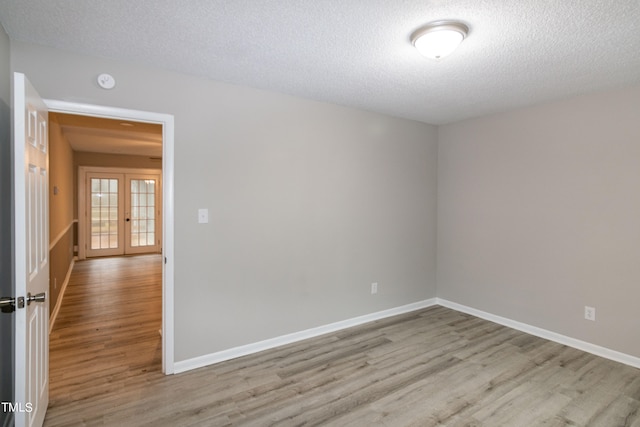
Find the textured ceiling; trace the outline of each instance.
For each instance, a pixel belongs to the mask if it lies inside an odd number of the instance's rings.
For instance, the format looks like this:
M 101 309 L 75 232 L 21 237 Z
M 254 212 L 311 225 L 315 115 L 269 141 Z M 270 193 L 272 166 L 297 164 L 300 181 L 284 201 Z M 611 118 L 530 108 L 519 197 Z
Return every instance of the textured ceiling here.
M 233 0 L 0 0 L 0 21 L 12 39 L 88 54 L 128 60 L 227 82 L 261 88 L 427 122 L 439 124 L 595 91 L 640 83 L 640 0 Z M 410 43 L 410 34 L 428 22 L 443 19 L 457 19 L 470 26 L 470 34 L 457 51 L 438 63 L 419 56 Z

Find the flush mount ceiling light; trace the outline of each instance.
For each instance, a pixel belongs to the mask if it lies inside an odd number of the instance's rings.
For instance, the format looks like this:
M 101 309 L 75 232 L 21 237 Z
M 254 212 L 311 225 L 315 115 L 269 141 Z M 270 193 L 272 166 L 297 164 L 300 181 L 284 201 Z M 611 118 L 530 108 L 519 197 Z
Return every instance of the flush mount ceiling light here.
M 469 29 L 466 25 L 459 22 L 451 21 L 438 21 L 431 23 L 415 32 L 412 36 L 412 43 L 421 54 L 429 58 L 438 60 L 445 57 L 453 52 L 464 39 L 467 35 Z

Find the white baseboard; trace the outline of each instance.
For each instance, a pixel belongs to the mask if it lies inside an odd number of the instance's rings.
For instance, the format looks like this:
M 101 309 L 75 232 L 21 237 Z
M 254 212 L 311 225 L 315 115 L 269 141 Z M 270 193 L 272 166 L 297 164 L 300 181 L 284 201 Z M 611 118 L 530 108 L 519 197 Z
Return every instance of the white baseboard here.
M 249 344 L 194 358 L 176 362 L 174 364 L 174 373 L 180 373 L 228 360 L 289 344 L 370 322 L 436 305 L 436 298 L 432 298 L 414 303 L 361 316 L 313 328 Z
M 394 308 L 301 331 L 217 352 L 174 363 L 175 374 L 180 373 L 251 354 L 341 330 L 373 321 L 426 308 L 431 306 L 438 305 L 475 316 L 508 327 L 536 336 L 637 368 L 640 368 L 640 358 L 566 336 L 557 333 L 483 311 L 439 298 L 430 299 Z
M 72 259 L 67 272 L 59 294 L 56 303 L 52 312 L 50 315 L 49 324 L 49 334 L 51 334 L 55 321 L 56 321 L 67 286 L 70 280 L 70 277 L 74 267 L 75 263 L 75 258 Z
M 590 343 L 566 336 L 547 330 L 506 318 L 489 313 L 440 298 L 436 298 L 436 304 L 499 324 L 536 336 L 590 353 L 605 358 L 631 366 L 636 368 L 640 368 L 640 358 L 623 353 Z

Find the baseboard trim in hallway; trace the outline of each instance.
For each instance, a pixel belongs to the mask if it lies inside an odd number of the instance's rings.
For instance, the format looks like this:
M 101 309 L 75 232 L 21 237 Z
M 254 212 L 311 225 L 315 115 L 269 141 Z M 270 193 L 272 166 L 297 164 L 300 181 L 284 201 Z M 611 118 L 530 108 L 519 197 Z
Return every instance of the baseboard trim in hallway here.
M 73 258 L 70 264 L 67 272 L 61 289 L 57 300 L 53 310 L 50 316 L 49 325 L 49 333 L 50 335 L 54 327 L 55 322 L 59 313 L 62 302 L 73 271 L 74 265 L 75 267 L 76 258 Z

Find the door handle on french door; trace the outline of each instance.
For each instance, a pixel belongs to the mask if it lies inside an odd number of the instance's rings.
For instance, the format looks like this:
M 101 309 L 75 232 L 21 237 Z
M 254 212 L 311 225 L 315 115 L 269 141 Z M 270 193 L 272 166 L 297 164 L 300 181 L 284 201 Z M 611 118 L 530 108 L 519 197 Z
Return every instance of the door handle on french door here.
M 128 222 L 130 221 L 130 218 L 126 218 L 125 221 Z
M 44 302 L 46 299 L 46 293 L 42 292 L 35 295 L 33 295 L 29 292 L 27 295 L 27 305 L 30 305 L 32 301 L 33 302 Z

